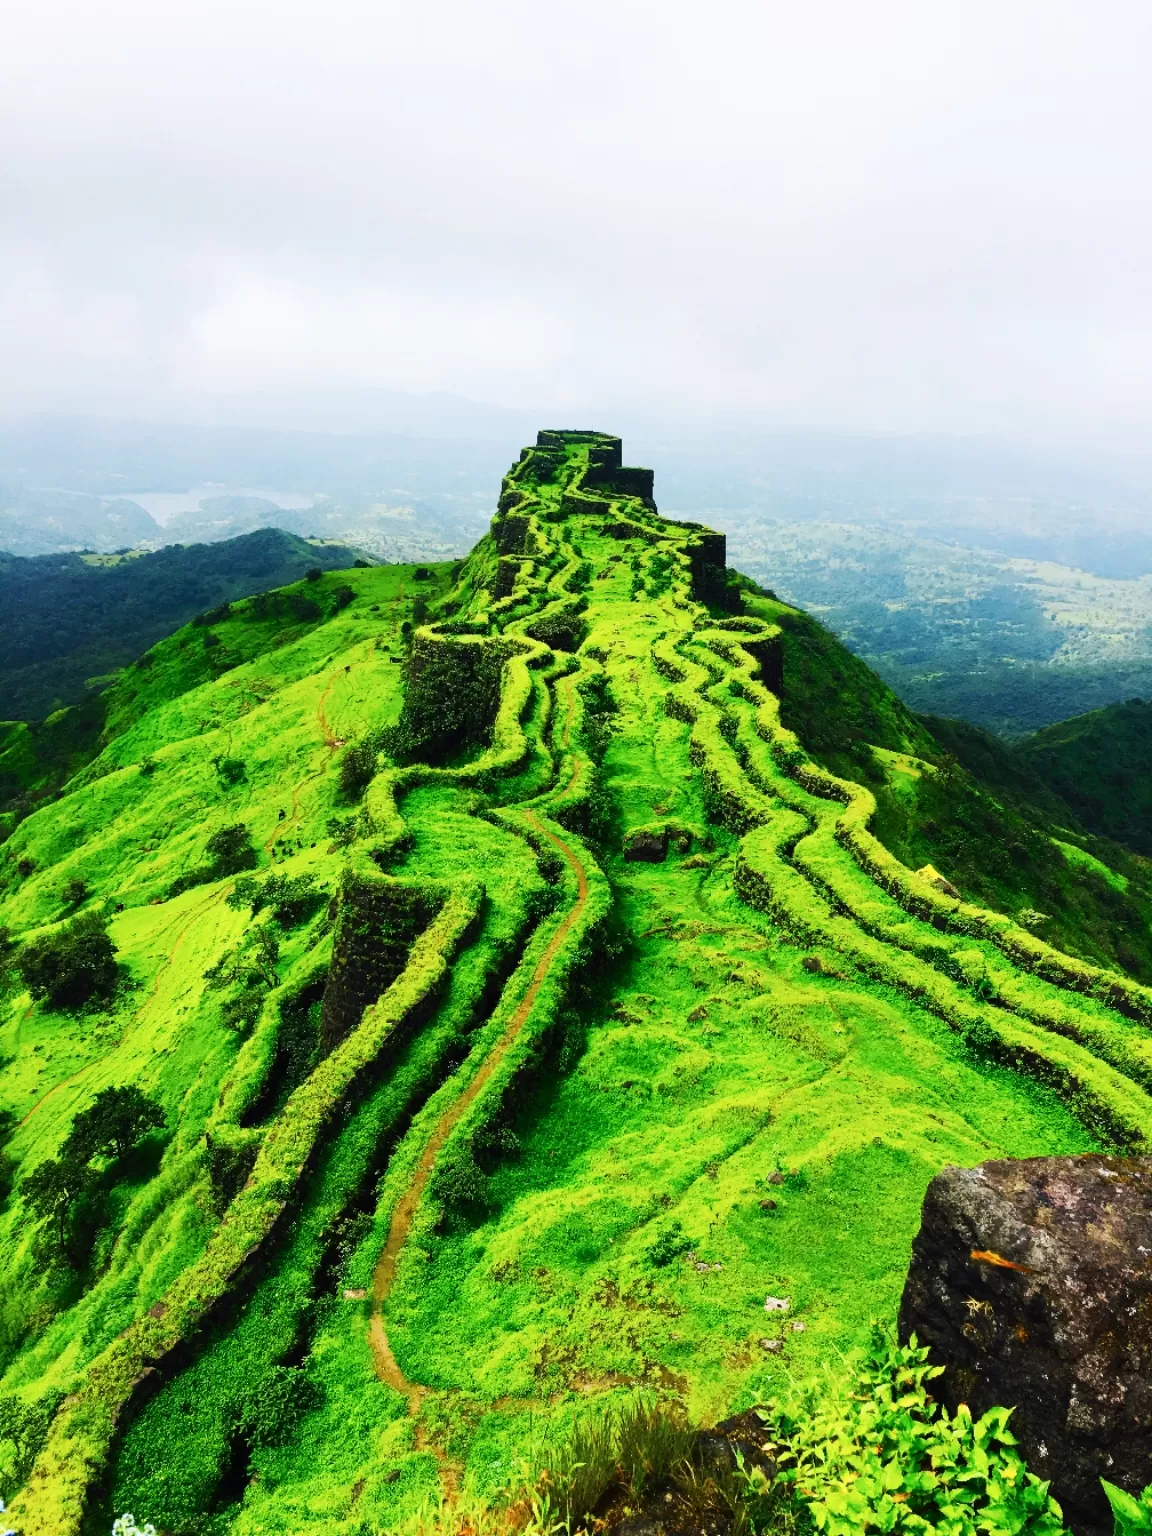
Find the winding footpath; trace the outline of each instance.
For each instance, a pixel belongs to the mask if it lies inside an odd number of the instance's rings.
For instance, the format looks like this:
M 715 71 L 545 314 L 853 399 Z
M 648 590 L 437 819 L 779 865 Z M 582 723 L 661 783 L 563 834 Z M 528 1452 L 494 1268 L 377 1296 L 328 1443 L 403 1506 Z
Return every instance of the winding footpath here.
M 378 1378 L 407 1398 L 410 1414 L 417 1414 L 428 1389 L 407 1379 L 397 1360 L 386 1331 L 384 1308 L 396 1279 L 399 1261 L 438 1158 L 449 1135 L 484 1088 L 528 1021 L 537 997 L 571 929 L 580 919 L 588 900 L 589 886 L 586 869 L 569 843 L 534 811 L 525 809 L 520 813 L 538 835 L 547 840 L 563 856 L 576 881 L 576 898 L 553 933 L 506 1028 L 470 1082 L 436 1121 L 409 1183 L 394 1209 L 387 1240 L 374 1271 L 371 1295 L 372 1307 L 369 1336 Z M 570 749 L 571 726 L 575 706 L 572 679 L 565 679 L 568 702 L 564 747 Z M 576 755 L 568 788 L 575 783 L 582 765 Z

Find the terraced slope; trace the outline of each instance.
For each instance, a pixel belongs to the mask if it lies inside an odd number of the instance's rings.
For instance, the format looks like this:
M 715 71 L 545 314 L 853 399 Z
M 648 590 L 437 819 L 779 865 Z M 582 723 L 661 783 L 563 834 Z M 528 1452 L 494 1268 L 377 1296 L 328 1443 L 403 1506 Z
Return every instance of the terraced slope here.
M 763 1398 L 780 1372 L 802 1370 L 894 1306 L 926 1181 L 943 1163 L 1111 1145 L 1142 1148 L 1152 1136 L 1152 992 L 1052 949 L 1004 916 L 967 904 L 902 866 L 870 833 L 871 793 L 813 763 L 780 718 L 786 608 L 731 580 L 720 535 L 658 517 L 649 472 L 622 468 L 618 441 L 593 433 L 544 433 L 506 478 L 491 535 L 440 585 L 427 622 L 412 629 L 410 570 L 356 571 L 321 623 L 242 653 L 245 613 L 233 614 L 237 666 L 149 705 L 62 800 L 23 823 L 4 851 L 11 884 L 2 920 L 23 936 L 58 918 L 60 882 L 74 876 L 119 905 L 111 930 L 131 980 L 104 1013 L 53 1015 L 11 985 L 4 1098 L 21 1122 L 10 1146 L 23 1174 L 52 1153 L 99 1086 L 132 1081 L 162 1100 L 169 1126 L 128 1165 L 99 1169 L 107 1190 L 91 1253 L 69 1273 L 36 1259 L 37 1234 L 17 1193 L 4 1209 L 3 1392 L 49 1402 L 54 1416 L 12 1520 L 23 1536 L 102 1529 L 125 1507 L 169 1533 L 388 1530 L 442 1486 L 500 1487 L 524 1453 L 590 1399 L 641 1384 L 680 1395 L 702 1416 Z M 257 936 L 277 951 L 252 1008 L 204 978 Z M 202 862 L 211 833 L 243 820 L 258 856 L 256 875 L 223 874 Z M 318 897 L 305 911 L 277 905 L 271 875 L 309 876 Z

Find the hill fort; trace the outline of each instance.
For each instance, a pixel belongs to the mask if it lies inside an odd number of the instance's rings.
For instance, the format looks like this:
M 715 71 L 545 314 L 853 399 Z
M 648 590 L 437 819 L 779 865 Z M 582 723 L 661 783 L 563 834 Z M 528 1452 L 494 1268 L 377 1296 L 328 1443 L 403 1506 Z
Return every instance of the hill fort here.
M 972 787 L 915 716 L 809 618 L 727 568 L 723 535 L 658 514 L 651 471 L 624 467 L 619 439 L 592 432 L 544 431 L 505 476 L 490 532 L 462 563 L 339 570 L 216 609 L 154 646 L 108 691 L 99 756 L 13 831 L 1 850 L 7 970 L 0 1035 L 7 1197 L 0 1211 L 0 1399 L 25 1427 L 3 1470 L 19 1536 L 82 1536 L 129 1510 L 169 1533 L 369 1533 L 396 1528 L 447 1489 L 495 1499 L 519 1464 L 597 1403 L 641 1390 L 705 1423 L 764 1402 L 895 1316 L 926 1187 L 941 1168 L 1003 1157 L 1146 1149 L 1152 1128 L 1152 992 L 1066 916 L 1067 949 L 1042 937 L 1023 857 L 996 877 L 1012 899 L 989 905 L 939 850 L 918 864 L 876 818 L 931 800 L 938 831 Z M 156 1112 L 119 1140 L 90 1135 L 100 1094 L 132 1087 Z M 1084 913 L 1098 886 L 1040 837 Z

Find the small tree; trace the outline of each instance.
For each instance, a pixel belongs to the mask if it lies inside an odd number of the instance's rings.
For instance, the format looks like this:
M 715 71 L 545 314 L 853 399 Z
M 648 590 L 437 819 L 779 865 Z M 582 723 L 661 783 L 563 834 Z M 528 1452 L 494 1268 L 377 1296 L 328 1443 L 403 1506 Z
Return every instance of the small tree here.
M 61 892 L 61 897 L 65 904 L 71 907 L 78 907 L 86 900 L 89 894 L 89 888 L 87 882 L 81 878 L 73 878 L 66 882 Z
M 3 1108 L 0 1112 L 0 1205 L 6 1202 L 13 1189 L 15 1180 L 16 1162 L 5 1150 L 17 1126 L 17 1120 L 14 1112 Z
M 89 1192 L 94 1182 L 94 1176 L 86 1161 L 66 1144 L 58 1158 L 42 1163 L 24 1180 L 21 1191 L 25 1203 L 37 1217 L 50 1223 L 51 1231 L 58 1252 L 63 1253 L 68 1245 L 70 1223 L 74 1208 L 81 1196 Z
M 232 787 L 246 779 L 246 767 L 242 760 L 223 756 L 218 756 L 213 759 L 213 764 L 222 782 Z
M 207 859 L 204 863 L 184 873 L 173 882 L 168 891 L 169 899 L 193 887 L 226 878 L 257 866 L 257 854 L 252 845 L 249 830 L 242 822 L 221 828 L 208 839 L 206 846 Z
M 103 913 L 92 912 L 77 917 L 54 933 L 26 944 L 18 959 L 17 966 L 33 998 L 46 1000 L 51 1009 L 79 1007 L 94 998 L 109 998 L 117 982 L 116 949 L 108 933 L 108 919 Z
M 276 967 L 279 957 L 279 943 L 274 933 L 264 924 L 250 926 L 240 944 L 226 954 L 203 974 L 213 989 L 223 989 L 235 984 L 250 985 L 254 980 L 269 988 L 275 987 L 279 980 Z
M 122 1157 L 132 1150 L 149 1131 L 164 1128 L 166 1120 L 162 1107 L 134 1085 L 112 1087 L 102 1090 L 90 1106 L 75 1117 L 64 1149 L 88 1162 L 93 1156 Z
M 226 905 L 236 910 L 250 909 L 255 914 L 268 907 L 280 927 L 289 928 L 296 926 L 310 916 L 325 899 L 325 894 L 310 874 L 291 876 L 273 873 L 262 882 L 250 877 L 240 877 L 226 899 Z
M 218 878 L 255 867 L 257 860 L 247 825 L 240 823 L 221 828 L 208 839 L 206 849 Z
M 339 782 L 341 796 L 349 802 L 359 799 L 377 772 L 377 757 L 385 744 L 385 731 L 376 730 L 368 733 L 365 737 L 349 746 L 340 761 Z
M 232 995 L 224 1002 L 222 1012 L 224 1022 L 229 1028 L 244 1031 L 251 1027 L 259 1013 L 266 993 L 279 982 L 276 966 L 279 956 L 279 943 L 274 933 L 266 924 L 251 926 L 239 944 L 220 958 L 204 975 L 209 987 L 214 990 L 232 990 Z
M 121 1157 L 134 1148 L 149 1130 L 163 1128 L 166 1119 L 160 1105 L 133 1086 L 105 1088 L 87 1109 L 76 1115 L 57 1158 L 42 1163 L 22 1182 L 21 1193 L 27 1207 L 35 1216 L 49 1224 L 49 1257 L 56 1259 L 66 1256 L 75 1243 L 75 1220 L 84 1199 L 96 1191 L 100 1174 L 91 1164 L 95 1157 Z

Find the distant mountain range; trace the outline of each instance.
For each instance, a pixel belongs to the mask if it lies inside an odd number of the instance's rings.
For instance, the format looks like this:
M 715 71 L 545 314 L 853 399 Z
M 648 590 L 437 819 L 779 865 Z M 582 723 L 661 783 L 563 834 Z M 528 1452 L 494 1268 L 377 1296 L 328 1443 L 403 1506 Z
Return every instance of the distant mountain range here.
M 11 555 L 29 557 L 84 549 L 102 553 L 165 541 L 159 524 L 138 503 L 126 498 L 110 499 L 69 491 L 0 490 L 0 549 Z
M 649 420 L 636 435 L 640 459 L 661 464 L 661 506 L 670 516 L 704 521 L 726 533 L 734 562 L 782 598 L 813 610 L 919 712 L 966 718 L 1009 739 L 1127 698 L 1152 696 L 1152 496 L 1147 469 L 1092 467 L 1009 443 L 687 424 L 681 429 Z M 84 549 L 101 552 L 219 541 L 273 525 L 302 537 L 321 536 L 395 563 L 456 559 L 472 548 L 495 508 L 493 488 L 520 441 L 523 414 L 447 396 L 406 396 L 365 390 L 330 400 L 320 413 L 307 400 L 223 403 L 199 425 L 57 419 L 0 425 L 0 548 L 24 556 Z M 251 423 L 289 421 L 293 429 Z

